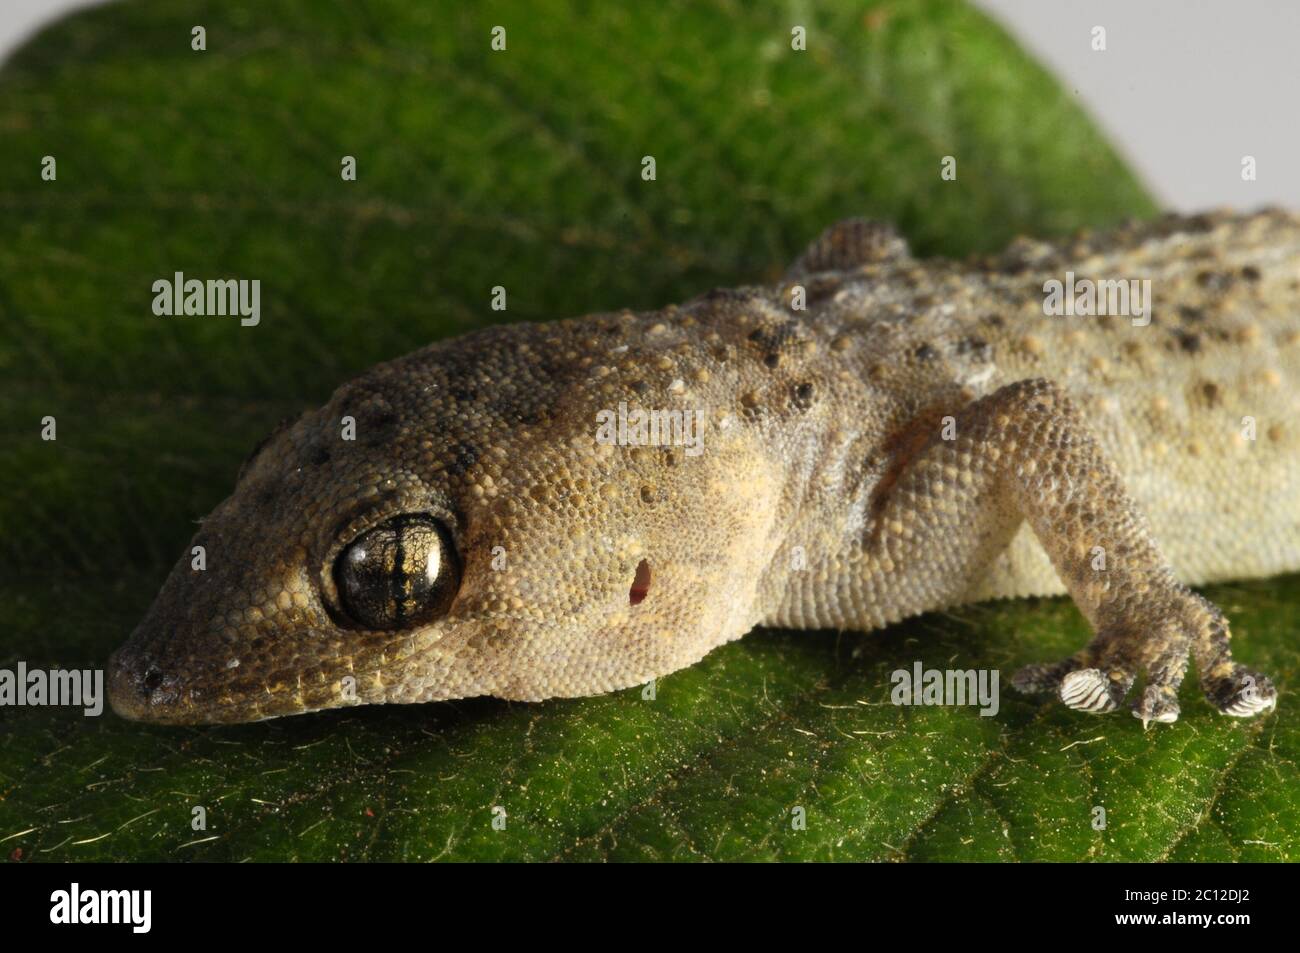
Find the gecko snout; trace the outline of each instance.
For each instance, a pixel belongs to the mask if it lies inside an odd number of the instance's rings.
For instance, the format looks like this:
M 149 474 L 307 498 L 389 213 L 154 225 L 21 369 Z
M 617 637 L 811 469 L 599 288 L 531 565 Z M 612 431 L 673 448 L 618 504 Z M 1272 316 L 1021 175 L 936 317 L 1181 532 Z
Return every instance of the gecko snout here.
M 111 655 L 106 679 L 109 704 L 117 715 L 129 720 L 163 724 L 195 724 L 219 720 L 204 702 L 210 696 L 194 687 L 193 673 L 185 675 L 183 662 L 170 663 L 127 645 Z
M 161 668 L 128 646 L 124 646 L 110 657 L 107 676 L 109 702 L 115 713 L 130 720 L 158 720 L 151 715 L 166 704 L 165 676 Z

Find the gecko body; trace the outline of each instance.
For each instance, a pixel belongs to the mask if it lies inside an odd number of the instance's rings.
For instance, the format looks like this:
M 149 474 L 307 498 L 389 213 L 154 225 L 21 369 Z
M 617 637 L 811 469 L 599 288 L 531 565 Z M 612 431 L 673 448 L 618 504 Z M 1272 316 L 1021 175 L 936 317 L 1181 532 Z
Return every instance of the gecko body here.
M 965 261 L 917 260 L 889 226 L 851 219 L 826 231 L 774 286 L 712 291 L 677 307 L 484 329 L 375 367 L 266 439 L 192 541 L 207 552 L 206 569 L 194 569 L 188 547 L 143 622 L 110 662 L 110 701 L 124 717 L 163 722 L 240 722 L 360 703 L 425 701 L 487 695 L 528 701 L 613 691 L 671 673 L 758 625 L 871 630 L 919 613 L 991 598 L 1070 593 L 1096 634 L 1074 657 L 1021 669 L 1013 684 L 1089 712 L 1129 707 L 1146 723 L 1179 717 L 1178 687 L 1193 659 L 1204 694 L 1224 714 L 1254 715 L 1276 704 L 1274 684 L 1232 660 L 1227 618 L 1187 585 L 1300 570 L 1300 219 L 1285 213 L 1179 215 L 1053 243 L 1019 240 L 1001 255 Z M 1045 287 L 1069 274 L 1095 280 L 1150 279 L 1146 317 L 1045 314 Z M 698 446 L 664 442 L 601 439 L 599 422 L 620 408 L 699 422 Z

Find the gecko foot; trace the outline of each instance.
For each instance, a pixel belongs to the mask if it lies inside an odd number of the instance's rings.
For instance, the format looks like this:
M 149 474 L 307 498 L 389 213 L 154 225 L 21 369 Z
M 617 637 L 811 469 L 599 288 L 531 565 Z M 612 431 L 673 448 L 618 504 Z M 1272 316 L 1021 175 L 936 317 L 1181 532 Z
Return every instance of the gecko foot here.
M 1151 722 L 1166 723 L 1173 723 L 1179 718 L 1180 708 L 1175 691 L 1166 684 L 1152 684 L 1147 686 L 1140 698 L 1135 703 L 1132 709 L 1133 715 L 1141 720 L 1145 729 Z
M 1177 694 L 1188 668 L 1189 657 L 1196 658 L 1201 687 L 1206 697 L 1222 714 L 1238 717 L 1253 717 L 1276 707 L 1277 691 L 1270 678 L 1232 661 L 1228 625 L 1222 613 L 1202 597 L 1179 591 L 1159 623 L 1148 625 L 1117 625 L 1103 630 L 1081 653 L 1057 663 L 1029 665 L 1012 678 L 1013 687 L 1024 693 L 1056 693 L 1067 707 L 1090 713 L 1107 713 L 1120 707 L 1140 672 L 1146 672 L 1146 686 L 1130 708 L 1146 728 L 1152 723 L 1173 723 L 1181 715 Z
M 1202 679 L 1202 687 L 1208 700 L 1223 714 L 1238 717 L 1252 717 L 1276 707 L 1277 692 L 1271 680 L 1267 676 L 1248 670 L 1243 666 L 1234 664 L 1229 672 L 1218 676 Z

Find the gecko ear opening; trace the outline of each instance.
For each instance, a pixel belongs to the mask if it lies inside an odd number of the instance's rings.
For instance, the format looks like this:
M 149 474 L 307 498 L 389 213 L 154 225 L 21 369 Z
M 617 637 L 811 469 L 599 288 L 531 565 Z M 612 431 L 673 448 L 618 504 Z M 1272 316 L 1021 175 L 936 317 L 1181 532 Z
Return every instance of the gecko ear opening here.
M 643 559 L 639 563 L 636 569 L 633 582 L 629 594 L 630 604 L 635 606 L 641 603 L 647 595 L 651 584 L 651 574 L 650 567 L 647 561 Z

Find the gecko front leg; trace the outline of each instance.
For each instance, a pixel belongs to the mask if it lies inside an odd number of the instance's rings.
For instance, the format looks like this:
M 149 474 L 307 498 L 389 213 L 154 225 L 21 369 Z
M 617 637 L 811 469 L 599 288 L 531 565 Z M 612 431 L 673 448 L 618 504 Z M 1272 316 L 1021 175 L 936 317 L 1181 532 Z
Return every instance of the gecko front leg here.
M 1275 706 L 1276 692 L 1270 680 L 1233 662 L 1229 646 L 1229 628 L 1222 611 L 1178 582 L 1111 463 L 1062 388 L 1047 380 L 1028 380 L 1010 384 L 958 411 L 948 440 L 935 434 L 895 467 L 896 477 L 877 490 L 871 527 L 863 544 L 866 592 L 857 594 L 894 617 L 956 603 L 987 561 L 1005 546 L 1022 521 L 1027 521 L 1078 607 L 1094 628 L 1095 638 L 1077 654 L 1056 664 L 1027 666 L 1014 677 L 1013 685 L 1023 692 L 1056 692 L 1067 706 L 1102 714 L 1120 707 L 1140 674 L 1146 674 L 1146 686 L 1132 710 L 1145 723 L 1178 719 L 1177 693 L 1191 657 L 1196 660 L 1203 692 L 1225 715 L 1250 716 Z

